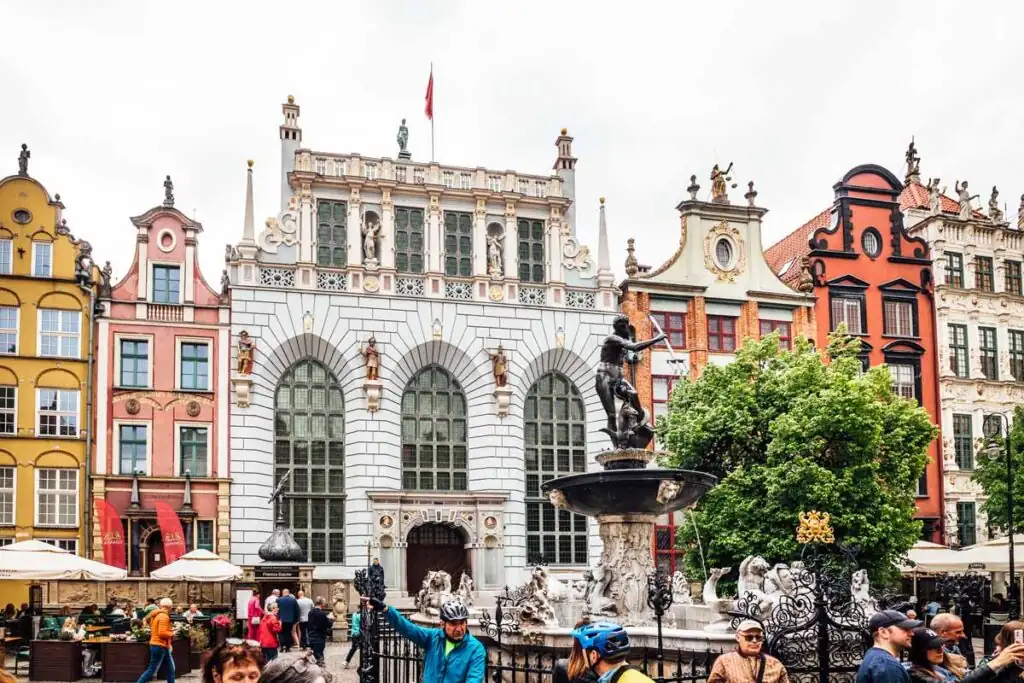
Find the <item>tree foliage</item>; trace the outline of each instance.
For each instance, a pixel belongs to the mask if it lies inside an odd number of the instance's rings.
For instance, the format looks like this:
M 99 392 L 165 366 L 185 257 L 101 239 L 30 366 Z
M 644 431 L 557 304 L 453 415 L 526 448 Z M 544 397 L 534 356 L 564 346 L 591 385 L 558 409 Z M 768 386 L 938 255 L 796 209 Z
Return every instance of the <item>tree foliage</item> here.
M 892 578 L 894 564 L 919 538 L 920 523 L 914 520 L 916 485 L 926 463 L 928 446 L 938 433 L 925 410 L 893 393 L 890 375 L 884 366 L 861 372 L 858 340 L 834 335 L 823 355 L 800 339 L 793 351 L 781 350 L 775 335 L 758 341 L 748 340 L 732 364 L 722 367 L 709 365 L 698 380 L 680 382 L 674 391 L 659 436 L 673 466 L 713 473 L 721 480 L 697 505 L 680 529 L 680 543 L 687 551 L 687 570 L 692 579 L 704 579 L 696 526 L 707 566 L 737 566 L 744 556 L 763 555 L 769 562 L 790 561 L 798 552 L 795 534 L 800 511 L 816 510 L 829 513 L 838 543 L 860 547 L 858 562 L 875 580 Z
M 983 436 L 974 443 L 980 447 L 977 451 L 973 480 L 981 486 L 987 498 L 980 509 L 988 516 L 988 523 L 1004 532 L 1008 531 L 1007 497 L 1006 440 L 998 437 L 989 441 Z M 1013 486 L 1014 501 L 1024 501 L 1024 407 L 1018 406 L 1014 413 L 1009 441 L 1013 451 L 1012 462 Z M 1014 528 L 1016 533 L 1024 532 L 1024 509 L 1018 506 L 1015 510 Z

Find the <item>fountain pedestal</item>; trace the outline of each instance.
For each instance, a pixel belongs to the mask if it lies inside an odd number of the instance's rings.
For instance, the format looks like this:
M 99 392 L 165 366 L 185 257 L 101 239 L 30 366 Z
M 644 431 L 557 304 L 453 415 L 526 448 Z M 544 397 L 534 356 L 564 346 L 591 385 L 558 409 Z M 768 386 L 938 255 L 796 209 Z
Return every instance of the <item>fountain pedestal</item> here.
M 617 449 L 602 453 L 597 458 L 604 471 L 571 475 L 546 482 L 542 487 L 555 506 L 597 519 L 603 546 L 600 563 L 591 570 L 585 601 L 587 613 L 595 617 L 613 618 L 629 626 L 643 626 L 653 623 L 653 615 L 647 603 L 648 579 L 655 571 L 653 547 L 654 525 L 658 516 L 692 505 L 716 482 L 716 478 L 705 473 L 676 469 L 646 467 L 658 453 L 641 449 Z

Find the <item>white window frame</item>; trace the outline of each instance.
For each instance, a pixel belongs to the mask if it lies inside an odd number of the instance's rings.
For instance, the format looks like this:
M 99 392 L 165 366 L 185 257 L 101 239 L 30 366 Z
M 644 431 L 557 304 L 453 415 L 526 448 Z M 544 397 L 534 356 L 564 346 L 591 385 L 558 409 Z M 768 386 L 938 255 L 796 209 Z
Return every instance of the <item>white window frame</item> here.
M 460 189 L 468 190 L 472 188 L 473 183 L 472 174 L 464 172 L 460 174 Z
M 175 421 L 174 426 L 174 476 L 178 477 L 184 476 L 184 472 L 181 468 L 181 431 L 185 428 L 205 428 L 207 432 L 207 465 L 206 472 L 201 474 L 193 473 L 189 473 L 195 477 L 211 477 L 212 473 L 214 436 L 213 423 L 207 422 L 201 422 Z
M 121 341 L 144 341 L 148 342 L 147 376 L 147 385 L 144 387 L 122 387 L 139 389 L 146 388 L 153 389 L 153 377 L 154 361 L 153 357 L 154 341 L 154 336 L 150 335 L 126 333 L 114 333 L 115 355 L 115 363 L 114 368 L 115 376 L 114 387 L 122 388 L 120 381 L 122 376 L 121 369 Z
M 13 238 L 0 238 L 0 275 L 7 275 L 12 274 L 13 268 Z
M 82 359 L 82 343 L 83 325 L 82 312 L 68 309 L 46 308 L 39 308 L 37 312 L 37 347 L 38 355 L 42 357 L 53 358 Z M 78 320 L 78 331 L 74 336 L 78 338 L 75 347 L 75 355 L 71 356 L 60 355 L 59 351 L 61 346 L 60 341 L 63 337 L 68 337 L 72 334 L 61 331 L 53 332 L 44 332 L 42 320 L 44 313 L 49 311 L 58 312 L 58 322 L 62 314 L 73 314 L 77 316 Z M 58 354 L 49 354 L 43 353 L 43 347 L 42 340 L 44 334 L 57 337 Z
M 404 183 L 407 181 L 407 166 L 396 166 L 395 173 L 395 178 L 397 182 Z
M 12 473 L 12 487 L 9 491 L 11 498 L 11 518 L 9 522 L 3 520 L 2 516 L 0 516 L 0 526 L 5 527 L 13 527 L 16 525 L 17 513 L 17 496 L 18 476 L 17 467 L 13 465 L 0 466 L 0 470 L 5 469 L 10 469 Z M 8 492 L 7 490 L 0 488 L 0 495 Z
M 548 193 L 548 187 L 547 182 L 539 180 L 535 181 L 535 196 L 539 198 L 545 198 Z
M 364 165 L 364 175 L 367 180 L 377 180 L 378 176 L 378 167 L 376 163 L 370 162 L 366 162 Z
M 846 322 L 852 309 L 856 309 L 855 315 L 857 324 L 856 331 L 847 323 L 847 333 L 853 335 L 860 335 L 865 333 L 862 327 L 863 316 L 862 309 L 864 305 L 864 299 L 838 295 L 830 297 L 830 308 L 836 302 L 842 302 L 842 310 L 843 318 L 840 320 L 833 320 L 836 330 L 841 323 Z
M 152 463 L 153 426 L 150 421 L 144 420 L 120 420 L 118 419 L 113 421 L 114 463 L 114 469 L 119 475 L 130 476 L 134 472 L 122 472 L 120 456 L 121 436 L 120 428 L 123 426 L 141 426 L 146 428 L 145 467 L 144 476 L 152 476 L 153 471 Z
M 20 331 L 20 318 L 21 308 L 16 306 L 2 306 L 1 308 L 14 310 L 15 316 L 15 327 L 13 328 L 14 336 L 15 348 L 13 352 L 6 351 L 0 348 L 0 355 L 17 355 L 19 351 Z M 10 328 L 0 328 L 7 332 Z
M 81 390 L 52 387 L 37 387 L 36 392 L 36 436 L 39 437 L 57 439 L 79 439 L 83 427 L 81 417 Z M 57 401 L 58 410 L 54 411 L 47 411 L 48 416 L 51 413 L 57 416 L 57 424 L 58 434 L 53 435 L 41 433 L 41 420 L 43 416 L 41 397 L 42 391 L 53 391 L 58 392 Z M 60 417 L 69 415 L 70 413 L 59 410 L 60 404 L 60 392 L 76 393 L 75 409 L 76 433 L 72 436 L 59 434 L 60 428 Z
M 518 192 L 525 196 L 529 195 L 529 191 L 530 183 L 528 179 L 522 178 L 518 178 Z
M 81 482 L 79 469 L 69 468 L 35 468 L 35 510 L 34 519 L 36 527 L 69 528 L 79 527 Z M 58 472 L 56 481 L 60 482 L 60 472 L 73 472 L 75 476 L 74 504 L 74 523 L 60 524 L 59 499 L 58 500 L 58 508 L 56 513 L 58 522 L 50 524 L 41 522 L 40 518 L 41 498 L 43 491 L 40 486 L 40 480 L 42 472 Z M 71 492 L 64 489 L 47 489 L 46 491 L 52 495 L 67 495 Z
M 11 412 L 13 419 L 13 431 L 7 432 L 0 431 L 0 435 L 7 436 L 16 436 L 18 433 L 18 422 L 17 418 L 18 412 L 18 402 L 19 394 L 17 386 L 3 384 L 5 385 L 0 385 L 0 389 L 13 389 L 14 393 L 14 405 Z M 0 414 L 6 413 L 6 409 L 0 409 Z
M 488 189 L 492 192 L 502 192 L 502 180 L 501 176 L 495 175 L 488 175 Z
M 185 268 L 183 263 L 178 261 L 148 260 L 147 263 L 148 272 L 147 293 L 147 302 L 154 305 L 182 305 L 185 286 Z M 154 301 L 155 275 L 154 271 L 156 266 L 169 267 L 174 267 L 179 269 L 179 285 L 178 298 L 177 302 L 163 302 L 159 303 Z
M 414 184 L 425 184 L 425 172 L 423 168 L 415 167 L 413 169 L 413 180 Z
M 53 266 L 54 262 L 53 257 L 53 241 L 45 241 L 33 240 L 32 245 L 32 276 L 42 278 L 53 278 Z M 40 245 L 46 245 L 49 250 L 49 272 L 45 274 L 40 274 L 37 270 L 37 251 Z
M 899 396 L 911 400 L 916 400 L 916 369 L 914 365 L 897 363 L 890 363 L 888 366 L 892 380 L 894 393 Z M 901 382 L 898 376 L 899 372 L 904 369 L 909 370 L 910 376 L 909 388 L 910 392 L 909 397 L 900 390 L 907 385 Z
M 78 538 L 56 538 L 51 537 L 47 538 L 39 538 L 35 539 L 58 547 L 63 549 L 68 550 L 67 545 L 71 545 L 73 549 L 69 551 L 73 554 L 78 555 Z
M 442 172 L 442 184 L 445 188 L 450 189 L 455 189 L 455 172 L 450 170 L 446 170 Z
M 214 368 L 213 355 L 213 338 L 209 337 L 176 337 L 175 342 L 175 387 L 178 391 L 212 392 L 214 379 L 213 372 Z M 208 358 L 207 387 L 204 389 L 183 389 L 181 381 L 182 355 L 182 345 L 186 343 L 191 344 L 205 344 L 208 348 Z
M 914 311 L 915 301 L 899 298 L 883 298 L 883 332 L 884 336 L 907 337 L 916 337 L 916 332 L 914 322 Z M 889 314 L 890 308 L 894 314 L 891 318 Z M 906 323 L 905 329 L 900 323 Z M 901 312 L 905 312 L 905 316 L 901 316 Z

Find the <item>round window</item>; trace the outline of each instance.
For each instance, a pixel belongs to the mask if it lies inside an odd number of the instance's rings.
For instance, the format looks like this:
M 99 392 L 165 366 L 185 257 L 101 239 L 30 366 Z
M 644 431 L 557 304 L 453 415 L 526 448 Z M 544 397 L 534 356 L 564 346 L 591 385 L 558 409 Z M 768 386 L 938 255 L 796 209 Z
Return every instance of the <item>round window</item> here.
M 862 242 L 863 250 L 869 257 L 874 258 L 880 254 L 881 248 L 881 244 L 880 237 L 876 231 L 871 228 L 863 233 Z
M 23 209 L 19 209 L 14 211 L 13 216 L 13 220 L 20 224 L 28 224 L 31 220 L 31 213 L 27 210 Z
M 718 264 L 721 268 L 726 269 L 730 268 L 732 264 L 733 254 L 733 249 L 731 244 L 728 240 L 723 238 L 718 240 L 715 246 L 715 257 Z

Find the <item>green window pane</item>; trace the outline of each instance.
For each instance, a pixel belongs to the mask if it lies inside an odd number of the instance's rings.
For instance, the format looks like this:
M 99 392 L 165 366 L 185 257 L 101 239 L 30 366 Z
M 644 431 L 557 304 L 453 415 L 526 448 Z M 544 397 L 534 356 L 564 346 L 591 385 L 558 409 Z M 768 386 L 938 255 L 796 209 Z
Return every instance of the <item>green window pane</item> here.
M 463 418 L 465 402 L 461 387 L 442 367 L 431 365 L 422 369 L 412 377 L 406 387 L 401 400 L 402 440 L 402 486 L 409 490 L 464 490 L 468 477 L 466 426 Z
M 423 273 L 424 245 L 424 220 L 423 209 L 403 207 L 396 207 L 395 249 L 396 267 L 399 272 L 408 273 Z
M 326 267 L 344 267 L 347 263 L 347 202 L 341 201 L 335 202 L 323 201 L 318 204 L 317 249 L 317 264 Z

